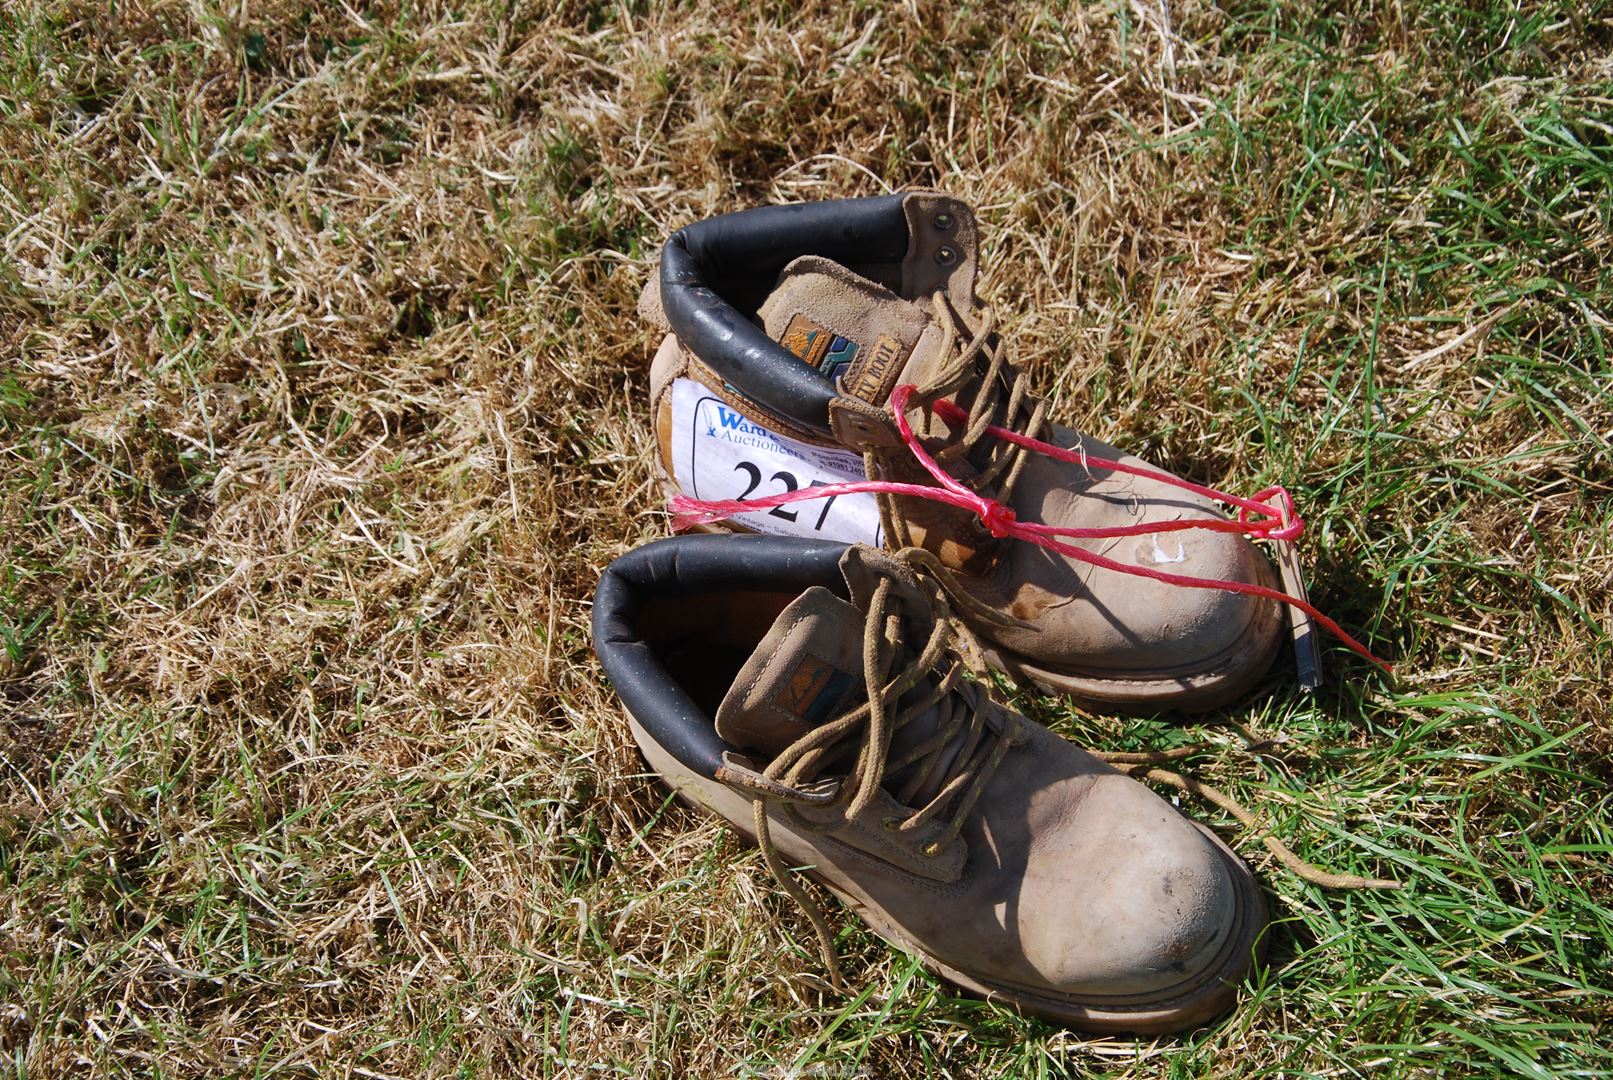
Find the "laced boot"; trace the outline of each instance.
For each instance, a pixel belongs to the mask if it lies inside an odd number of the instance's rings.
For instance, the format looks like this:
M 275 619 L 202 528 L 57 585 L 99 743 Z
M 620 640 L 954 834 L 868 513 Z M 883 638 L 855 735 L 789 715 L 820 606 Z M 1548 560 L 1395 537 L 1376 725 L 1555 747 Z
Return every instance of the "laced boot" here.
M 1009 343 L 974 292 L 977 229 L 967 205 L 943 195 L 909 194 L 751 210 L 698 222 L 673 235 L 640 308 L 670 330 L 652 363 L 652 394 L 661 469 L 673 490 L 697 500 L 749 500 L 864 478 L 931 490 L 917 495 L 855 493 L 738 513 L 727 528 L 930 550 L 984 607 L 1011 618 L 969 622 L 993 667 L 1107 710 L 1201 710 L 1221 706 L 1251 688 L 1269 668 L 1282 640 L 1283 612 L 1271 599 L 1222 589 L 1184 588 L 1163 578 L 1208 580 L 1272 591 L 1277 583 L 1269 561 L 1231 524 L 1212 499 L 1167 482 L 1143 461 L 1051 421 L 1048 408 L 1008 357 Z M 1003 534 L 1005 521 L 1097 533 L 1046 546 Z M 917 458 L 915 446 L 930 455 L 946 479 L 988 511 L 934 499 L 941 481 Z M 1028 440 L 1075 453 L 1062 461 L 1027 448 Z
M 783 537 L 694 535 L 653 542 L 618 559 L 605 571 L 594 601 L 595 649 L 627 712 L 633 736 L 653 769 L 684 799 L 717 814 L 758 844 L 782 888 L 810 915 L 831 975 L 838 981 L 831 931 L 819 906 L 787 867 L 798 866 L 864 919 L 871 929 L 957 985 L 1008 1007 L 1095 1032 L 1159 1033 L 1194 1027 L 1226 1010 L 1255 958 L 1268 919 L 1249 868 L 1208 830 L 1193 824 L 1144 786 L 995 700 L 981 685 L 963 677 L 943 586 L 927 572 L 931 556 Z

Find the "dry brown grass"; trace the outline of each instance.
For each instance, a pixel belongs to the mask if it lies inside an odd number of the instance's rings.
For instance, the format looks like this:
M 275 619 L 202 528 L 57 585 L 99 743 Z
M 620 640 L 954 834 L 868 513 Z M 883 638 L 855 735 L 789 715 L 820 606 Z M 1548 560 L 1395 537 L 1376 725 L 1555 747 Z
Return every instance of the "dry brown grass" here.
M 1607 23 L 1566 10 L 1462 21 L 1438 6 L 1337 21 L 1147 2 L 1093 7 L 834 3 L 328 5 L 44 3 L 0 12 L 0 630 L 0 1048 L 8 1075 L 518 1075 L 589 1071 L 702 1076 L 814 1062 L 839 1073 L 988 1075 L 1051 1068 L 1366 1070 L 1375 1058 L 1413 1069 L 1520 1067 L 1437 1026 L 1482 1013 L 1492 1044 L 1536 1046 L 1509 1024 L 1550 1020 L 1543 1067 L 1586 1066 L 1606 1004 L 1606 837 L 1610 596 L 1608 321 Z M 1286 822 L 1319 858 L 1429 871 L 1424 896 L 1389 910 L 1278 884 L 1290 928 L 1255 1002 L 1210 1034 L 1154 1047 L 1086 1040 L 962 1001 L 858 930 L 845 943 L 868 1000 L 820 995 L 798 918 L 729 833 L 673 805 L 643 770 L 590 653 L 587 600 L 606 561 L 666 529 L 651 480 L 645 397 L 648 332 L 631 313 L 659 243 L 678 224 L 745 205 L 937 185 L 975 201 L 986 224 L 989 283 L 1027 364 L 1075 423 L 1197 477 L 1246 489 L 1280 477 L 1312 497 L 1317 590 L 1332 609 L 1404 656 L 1398 689 L 1346 665 L 1317 703 L 1280 694 L 1234 719 L 1292 735 L 1308 810 L 1372 832 L 1370 851 L 1300 816 Z M 1582 928 L 1539 938 L 1506 912 L 1546 911 L 1547 898 Z M 1157 739 L 1167 734 L 1054 714 L 1074 732 Z M 1540 150 L 1546 116 L 1589 149 Z M 1532 796 L 1559 852 L 1526 824 Z

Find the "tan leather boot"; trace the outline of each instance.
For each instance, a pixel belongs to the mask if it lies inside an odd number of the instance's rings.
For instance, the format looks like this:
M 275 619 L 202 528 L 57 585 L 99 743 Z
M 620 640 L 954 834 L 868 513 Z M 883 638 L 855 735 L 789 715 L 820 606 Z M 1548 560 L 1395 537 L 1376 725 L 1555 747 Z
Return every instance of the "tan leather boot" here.
M 809 909 L 834 964 L 822 915 L 785 868 L 803 867 L 884 937 L 951 981 L 1008 1007 L 1092 1031 L 1154 1033 L 1190 1028 L 1225 1011 L 1255 958 L 1267 915 L 1249 869 L 1208 831 L 1188 821 L 1148 789 L 994 700 L 980 685 L 961 678 L 941 589 L 906 561 L 874 549 L 777 537 L 688 536 L 652 543 L 614 562 L 602 578 L 593 607 L 596 651 L 626 707 L 635 739 L 652 767 L 684 798 L 721 816 L 760 844 L 784 887 Z
M 642 306 L 647 316 L 671 327 L 652 365 L 652 395 L 662 471 L 676 491 L 705 500 L 744 498 L 863 477 L 935 485 L 897 432 L 889 398 L 899 384 L 917 385 L 916 402 L 952 401 L 969 415 L 951 423 L 921 406 L 907 411 L 924 445 L 954 479 L 1008 507 L 1022 521 L 1087 528 L 1225 517 L 1212 501 L 1157 481 L 1037 455 L 985 433 L 991 423 L 1086 455 L 1145 465 L 1141 460 L 1055 423 L 1006 355 L 1006 344 L 973 294 L 977 231 L 968 206 L 939 194 L 914 194 L 747 211 L 695 224 L 673 236 Z M 1283 613 L 1268 599 L 1178 586 L 1115 572 L 1022 541 L 995 538 L 971 512 L 917 498 L 860 494 L 741 515 L 734 528 L 930 550 L 982 605 L 1018 621 L 980 621 L 961 613 L 986 646 L 990 663 L 1021 678 L 1101 707 L 1137 711 L 1216 708 L 1248 690 L 1268 670 L 1282 639 Z M 1072 542 L 1118 562 L 1187 576 L 1276 586 L 1269 561 L 1240 535 L 1191 531 Z

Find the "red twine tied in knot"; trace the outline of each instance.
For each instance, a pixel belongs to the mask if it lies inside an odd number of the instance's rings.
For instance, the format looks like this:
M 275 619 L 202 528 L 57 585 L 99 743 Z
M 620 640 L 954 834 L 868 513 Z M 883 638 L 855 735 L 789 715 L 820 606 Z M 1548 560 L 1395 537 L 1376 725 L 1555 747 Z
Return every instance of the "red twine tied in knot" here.
M 1257 522 L 1250 516 L 1253 511 L 1241 506 L 1238 510 L 1238 521 L 1249 528 L 1253 534 L 1275 541 L 1292 542 L 1300 536 L 1304 529 L 1304 523 L 1295 512 L 1292 497 L 1286 489 L 1280 486 L 1274 486 L 1263 490 L 1252 497 L 1252 501 L 1265 507 L 1261 512 L 1267 516 L 1267 521 Z M 1280 527 L 1276 528 L 1269 527 L 1274 516 Z M 1281 522 L 1285 516 L 1290 524 L 1281 527 Z M 1270 505 L 1272 500 L 1276 501 L 1277 509 L 1273 510 Z
M 983 523 L 992 536 L 999 538 L 1007 538 L 1013 535 L 1013 529 L 1017 521 L 1017 516 L 1012 509 L 994 500 L 988 500 L 989 504 L 982 516 Z
M 1018 539 L 1115 572 L 1152 579 L 1181 587 L 1226 591 L 1261 597 L 1302 610 L 1349 648 L 1389 673 L 1393 669 L 1307 601 L 1260 584 L 1175 574 L 1145 566 L 1122 563 L 1064 541 L 1068 539 L 1103 539 L 1195 530 L 1244 534 L 1253 538 L 1291 543 L 1303 533 L 1304 523 L 1294 511 L 1291 495 L 1281 486 L 1270 487 L 1249 498 L 1232 495 L 1147 467 L 1071 451 L 994 424 L 986 427 L 987 434 L 1059 461 L 1151 479 L 1237 508 L 1236 519 L 1186 519 L 1094 528 L 1060 527 L 1020 521 L 1011 507 L 973 491 L 949 475 L 936 461 L 914 433 L 905 413 L 917 387 L 904 383 L 890 395 L 894 419 L 905 445 L 939 486 L 868 480 L 809 487 L 748 500 L 696 500 L 680 494 L 671 499 L 674 529 L 683 529 L 795 502 L 863 492 L 921 498 L 974 512 L 992 537 Z M 951 401 L 938 400 L 928 407 L 949 424 L 967 423 L 968 413 Z

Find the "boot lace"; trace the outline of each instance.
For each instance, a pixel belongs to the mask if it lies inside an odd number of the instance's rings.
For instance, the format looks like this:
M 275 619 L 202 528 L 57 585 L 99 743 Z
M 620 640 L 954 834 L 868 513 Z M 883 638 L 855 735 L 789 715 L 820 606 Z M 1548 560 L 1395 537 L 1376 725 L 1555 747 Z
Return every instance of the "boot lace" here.
M 883 828 L 908 838 L 935 822 L 946 826 L 918 850 L 925 858 L 939 855 L 959 836 L 974 807 L 1010 747 L 1019 741 L 1019 718 L 993 700 L 981 685 L 962 679 L 964 664 L 952 647 L 954 632 L 941 586 L 916 577 L 928 597 L 931 629 L 916 657 L 903 644 L 907 612 L 892 577 L 882 576 L 873 594 L 865 626 L 862 652 L 867 700 L 839 717 L 814 729 L 783 750 L 759 773 L 728 756 L 717 778 L 751 790 L 756 840 L 771 873 L 812 922 L 826 969 L 834 985 L 843 987 L 833 935 L 821 905 L 805 890 L 783 861 L 771 836 L 768 803 L 813 807 L 819 811 L 811 821 L 791 815 L 803 827 L 826 832 L 866 814 L 889 779 L 901 778 L 887 793 L 906 808 L 928 788 L 936 792 L 906 817 L 886 817 Z M 915 718 L 934 710 L 935 730 L 917 744 L 893 756 L 892 737 Z M 855 748 L 855 759 L 844 775 L 824 776 L 832 766 L 837 771 Z M 833 810 L 824 824 L 822 811 Z
M 963 431 L 934 455 L 942 465 L 965 459 L 979 466 L 969 486 L 1001 503 L 1008 503 L 1027 457 L 1027 446 L 998 439 L 990 441 L 982 460 L 976 449 L 993 426 L 1008 429 L 1029 439 L 1041 438 L 1048 426 L 1046 402 L 1030 390 L 1025 375 L 1007 359 L 1007 348 L 995 330 L 995 314 L 986 308 L 977 327 L 970 327 L 967 317 L 956 310 L 943 290 L 934 292 L 931 304 L 943 331 L 941 355 L 957 354 L 928 384 L 917 389 L 910 400 L 925 409 L 942 399 L 960 400 L 973 387 L 969 407 L 962 417 Z M 886 454 L 875 450 L 873 460 L 864 459 L 870 479 L 879 479 L 873 465 L 883 468 L 892 463 Z M 882 522 L 889 536 L 897 515 L 885 521 L 887 500 L 881 500 Z M 962 331 L 969 331 L 967 343 L 961 343 Z

